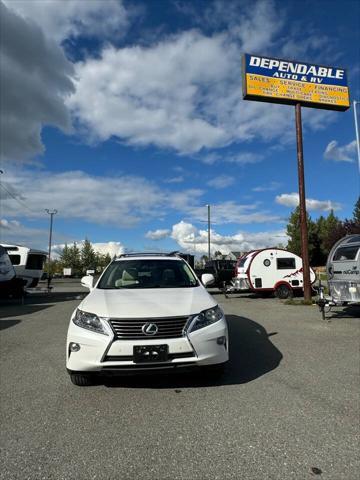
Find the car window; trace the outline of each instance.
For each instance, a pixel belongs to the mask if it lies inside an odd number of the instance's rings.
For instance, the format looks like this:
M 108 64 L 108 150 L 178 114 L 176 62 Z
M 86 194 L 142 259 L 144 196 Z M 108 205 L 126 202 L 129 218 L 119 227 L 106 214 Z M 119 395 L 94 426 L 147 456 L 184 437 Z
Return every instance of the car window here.
M 348 246 L 344 247 L 341 247 L 336 250 L 335 255 L 334 253 L 333 261 L 342 261 L 355 260 L 359 247 L 357 246 Z
M 129 288 L 134 289 L 157 288 L 184 288 L 197 286 L 199 285 L 197 280 L 186 263 L 180 260 L 167 260 L 141 259 L 137 260 L 122 260 L 114 262 L 110 265 L 102 277 L 97 287 L 101 289 L 116 289 Z

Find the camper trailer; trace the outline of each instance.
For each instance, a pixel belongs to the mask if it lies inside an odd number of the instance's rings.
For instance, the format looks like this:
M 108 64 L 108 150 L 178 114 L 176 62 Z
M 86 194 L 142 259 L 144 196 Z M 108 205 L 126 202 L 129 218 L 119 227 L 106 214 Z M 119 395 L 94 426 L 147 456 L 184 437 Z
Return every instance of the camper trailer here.
M 345 237 L 339 240 L 333 247 L 329 254 L 326 267 L 328 279 L 329 292 L 333 303 L 338 304 L 346 302 L 351 302 L 360 303 L 360 235 L 354 234 Z
M 24 246 L 16 245 L 2 244 L 2 245 L 8 254 L 16 273 L 17 278 L 23 278 L 26 282 L 26 288 L 36 287 L 43 273 L 43 267 L 47 256 L 46 252 L 39 250 L 35 250 Z
M 273 292 L 281 299 L 292 297 L 294 292 L 303 288 L 303 278 L 302 259 L 297 255 L 283 249 L 275 248 L 268 248 L 251 251 L 239 258 L 235 270 L 235 277 L 231 291 L 251 291 L 260 293 Z M 310 268 L 310 280 L 312 284 L 315 280 L 315 272 Z
M 14 266 L 12 264 L 8 254 L 6 250 L 0 244 L 0 298 L 9 298 L 7 297 L 19 298 L 23 296 L 25 282 L 23 280 L 16 277 Z

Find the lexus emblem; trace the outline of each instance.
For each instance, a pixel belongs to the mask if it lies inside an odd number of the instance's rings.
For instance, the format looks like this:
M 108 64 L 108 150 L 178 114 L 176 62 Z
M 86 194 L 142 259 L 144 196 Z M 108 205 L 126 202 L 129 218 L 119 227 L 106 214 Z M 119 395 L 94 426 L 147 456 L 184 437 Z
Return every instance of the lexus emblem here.
M 142 332 L 146 335 L 155 335 L 158 331 L 158 327 L 156 324 L 152 323 L 147 323 L 142 326 Z

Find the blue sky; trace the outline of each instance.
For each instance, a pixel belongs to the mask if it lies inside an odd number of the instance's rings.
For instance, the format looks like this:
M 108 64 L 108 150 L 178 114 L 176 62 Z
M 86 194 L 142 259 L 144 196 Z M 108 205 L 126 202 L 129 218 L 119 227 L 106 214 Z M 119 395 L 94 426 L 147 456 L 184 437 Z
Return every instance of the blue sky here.
M 199 254 L 207 251 L 206 223 L 208 203 L 212 206 L 213 250 L 244 250 L 286 242 L 286 220 L 297 203 L 297 176 L 294 107 L 242 100 L 241 57 L 243 53 L 272 56 L 347 68 L 352 100 L 360 100 L 359 75 L 359 2 L 350 0 L 341 2 L 331 1 L 182 1 L 54 0 L 2 0 L 1 5 L 3 26 L 1 88 L 4 121 L 2 134 L 1 240 L 47 248 L 49 219 L 43 209 L 56 207 L 53 242 L 57 245 L 88 238 L 102 251 L 179 249 Z M 343 112 L 303 108 L 306 190 L 309 214 L 315 218 L 333 208 L 340 218 L 350 217 L 359 192 L 359 173 L 356 151 L 353 108 Z

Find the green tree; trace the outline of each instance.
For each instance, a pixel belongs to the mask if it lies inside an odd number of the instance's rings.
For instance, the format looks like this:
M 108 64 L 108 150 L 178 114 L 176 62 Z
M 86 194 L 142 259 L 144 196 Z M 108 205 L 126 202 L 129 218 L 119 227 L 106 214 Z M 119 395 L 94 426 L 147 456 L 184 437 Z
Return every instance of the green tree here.
M 343 236 L 343 228 L 342 223 L 338 217 L 334 213 L 332 209 L 326 218 L 322 216 L 318 218 L 317 225 L 318 235 L 320 240 L 321 246 L 321 252 L 323 256 L 323 263 L 325 262 L 328 255 L 331 249 L 335 242 Z
M 81 265 L 82 273 L 84 273 L 89 269 L 96 269 L 97 258 L 93 248 L 89 240 L 85 239 L 82 245 L 80 256 Z
M 70 268 L 71 259 L 70 250 L 67 244 L 66 243 L 60 254 L 60 261 L 64 269 L 65 268 Z
M 359 196 L 357 201 L 355 204 L 353 212 L 353 220 L 356 226 L 360 229 L 360 196 Z
M 288 250 L 300 256 L 301 256 L 301 241 L 300 218 L 300 210 L 297 206 L 294 211 L 291 213 L 287 227 L 287 234 L 289 238 L 287 246 Z M 308 213 L 307 215 L 308 241 L 309 262 L 313 265 L 318 262 L 319 250 L 319 241 L 317 233 L 317 229 L 316 225 L 312 220 Z
M 69 247 L 69 263 L 68 268 L 69 266 L 72 270 L 72 274 L 75 275 L 80 275 L 82 272 L 81 260 L 80 251 L 78 247 L 77 246 L 76 242 L 74 242 L 72 247 Z

